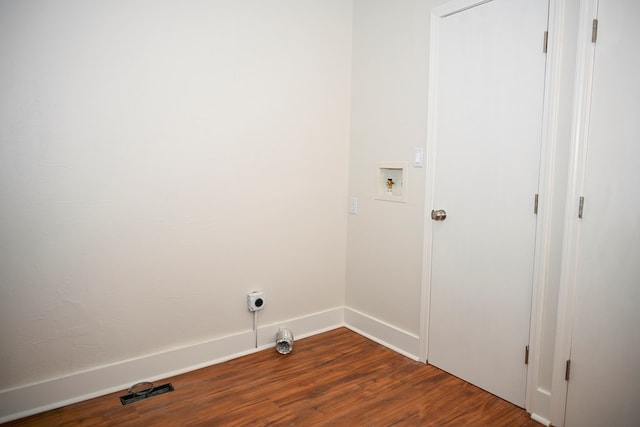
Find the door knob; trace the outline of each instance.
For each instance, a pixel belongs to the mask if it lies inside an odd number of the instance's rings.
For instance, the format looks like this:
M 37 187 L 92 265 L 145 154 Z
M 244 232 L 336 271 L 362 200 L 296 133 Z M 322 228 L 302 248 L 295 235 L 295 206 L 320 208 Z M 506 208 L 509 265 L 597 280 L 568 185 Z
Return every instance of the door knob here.
M 446 219 L 447 215 L 446 211 L 442 209 L 438 209 L 440 210 L 432 210 L 431 212 L 431 216 L 432 220 L 438 221 L 442 221 Z

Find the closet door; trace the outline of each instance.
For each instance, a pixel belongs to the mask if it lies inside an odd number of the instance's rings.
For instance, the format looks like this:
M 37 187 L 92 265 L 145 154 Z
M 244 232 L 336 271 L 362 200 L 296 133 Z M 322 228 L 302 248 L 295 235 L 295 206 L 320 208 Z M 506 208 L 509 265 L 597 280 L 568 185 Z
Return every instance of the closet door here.
M 434 156 L 433 195 L 432 238 L 428 346 L 428 362 L 520 406 L 524 406 L 526 383 L 525 347 L 528 343 L 536 227 L 534 200 L 538 189 L 545 69 L 546 58 L 542 48 L 547 22 L 548 0 L 493 0 L 443 13 L 437 23 L 434 72 L 436 99 L 430 121 L 435 129 L 430 156 Z
M 640 23 L 640 1 L 600 0 L 597 5 L 598 29 L 593 68 L 588 132 L 584 136 L 586 144 L 586 158 L 583 189 L 584 202 L 581 219 L 577 219 L 579 239 L 577 271 L 575 277 L 574 313 L 565 422 L 568 427 L 609 426 L 640 426 L 640 286 Z

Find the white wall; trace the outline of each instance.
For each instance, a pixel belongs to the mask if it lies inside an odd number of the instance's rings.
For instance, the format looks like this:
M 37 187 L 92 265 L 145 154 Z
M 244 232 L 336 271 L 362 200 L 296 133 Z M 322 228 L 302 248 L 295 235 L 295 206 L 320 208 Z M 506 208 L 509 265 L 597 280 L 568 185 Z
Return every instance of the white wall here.
M 269 305 L 260 315 L 260 322 L 270 323 L 344 305 L 352 2 L 343 0 L 115 1 L 110 2 L 9 0 L 0 2 L 0 335 L 3 341 L 0 350 L 0 391 L 251 329 L 253 323 L 245 302 L 247 290 L 264 289 Z
M 414 147 L 424 147 L 426 140 L 427 97 L 430 9 L 441 2 L 418 0 L 389 1 L 381 0 L 354 1 L 352 107 L 349 194 L 359 199 L 359 214 L 349 216 L 346 305 L 367 315 L 388 323 L 406 332 L 417 335 L 419 331 L 420 292 L 424 217 L 425 170 L 409 166 L 408 187 L 408 203 L 403 203 L 375 200 L 375 168 L 378 161 L 411 161 Z

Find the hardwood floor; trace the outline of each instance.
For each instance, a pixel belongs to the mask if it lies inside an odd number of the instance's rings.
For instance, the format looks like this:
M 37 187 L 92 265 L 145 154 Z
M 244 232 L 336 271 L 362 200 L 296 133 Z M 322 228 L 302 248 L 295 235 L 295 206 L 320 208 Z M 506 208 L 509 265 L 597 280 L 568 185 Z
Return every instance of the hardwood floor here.
M 119 399 L 126 391 L 111 394 L 7 423 L 6 426 L 175 426 L 192 425 L 215 426 L 486 426 L 539 427 L 524 410 L 440 370 L 432 366 L 413 361 L 359 335 L 345 328 L 341 328 L 294 342 L 293 352 L 284 356 L 270 349 L 157 382 L 156 386 L 171 381 L 175 391 L 122 406 Z

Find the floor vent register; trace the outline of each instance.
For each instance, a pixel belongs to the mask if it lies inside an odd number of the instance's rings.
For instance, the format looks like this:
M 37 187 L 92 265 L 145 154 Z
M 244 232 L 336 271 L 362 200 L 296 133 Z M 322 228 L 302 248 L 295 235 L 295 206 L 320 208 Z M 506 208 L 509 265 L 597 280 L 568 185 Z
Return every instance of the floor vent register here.
M 128 389 L 128 394 L 120 397 L 121 405 L 126 405 L 140 400 L 174 391 L 175 390 L 171 383 L 164 384 L 159 386 L 155 386 L 150 382 L 142 382 L 134 385 Z

